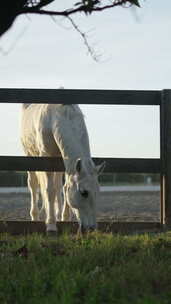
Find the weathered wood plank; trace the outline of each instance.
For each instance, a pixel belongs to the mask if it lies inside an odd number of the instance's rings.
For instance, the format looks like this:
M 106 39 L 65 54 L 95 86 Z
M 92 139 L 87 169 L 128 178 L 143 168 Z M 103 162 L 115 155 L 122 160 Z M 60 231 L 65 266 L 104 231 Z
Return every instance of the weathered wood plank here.
M 61 158 L 37 157 L 15 156 L 0 156 L 0 170 L 15 171 L 53 171 L 64 172 L 64 167 L 63 162 Z M 106 164 L 104 172 L 109 173 L 149 173 L 161 173 L 160 163 L 160 159 L 135 159 L 127 158 L 129 159 L 113 158 L 93 158 L 96 165 L 104 161 Z
M 162 125 L 163 133 L 164 131 L 163 138 L 163 142 L 162 161 L 162 165 L 164 168 L 164 182 L 163 186 L 164 190 L 164 198 L 165 200 L 163 213 L 164 219 L 164 223 L 165 223 L 167 227 L 171 227 L 171 90 L 164 90 L 162 96 L 163 100 L 162 101 L 163 116 Z
M 161 224 L 156 222 L 99 222 L 98 225 L 98 230 L 102 232 L 113 233 L 127 234 L 128 233 L 151 232 L 157 232 L 162 231 L 163 228 Z M 45 234 L 46 232 L 45 222 L 40 222 L 18 221 L 0 221 L 0 233 L 7 233 L 13 235 L 24 235 L 34 233 L 40 233 Z M 58 233 L 60 234 L 64 232 L 75 233 L 77 233 L 78 225 L 78 223 L 74 222 L 59 222 L 57 223 Z
M 160 156 L 161 164 L 160 183 L 160 220 L 163 225 L 165 222 L 165 112 L 165 105 L 164 107 L 165 102 L 164 95 L 164 90 L 162 93 L 162 96 L 160 108 Z
M 45 103 L 76 104 L 98 104 L 111 105 L 115 104 L 126 105 L 160 105 L 161 95 L 161 91 L 146 91 L 124 90 L 93 90 L 67 89 L 63 90 L 59 89 L 12 89 L 10 88 L 6 89 L 0 88 L 0 103 Z

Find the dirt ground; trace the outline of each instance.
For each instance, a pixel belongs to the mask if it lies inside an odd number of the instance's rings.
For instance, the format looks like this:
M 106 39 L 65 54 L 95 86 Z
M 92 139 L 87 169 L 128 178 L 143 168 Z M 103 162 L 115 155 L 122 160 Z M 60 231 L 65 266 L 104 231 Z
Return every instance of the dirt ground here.
M 101 196 L 98 205 L 97 216 L 98 221 L 149 221 L 153 221 L 158 222 L 160 215 L 160 192 L 158 191 L 151 192 L 147 191 L 129 192 L 101 192 Z M 30 197 L 29 193 L 0 193 L 0 220 L 30 220 L 29 212 L 30 206 Z

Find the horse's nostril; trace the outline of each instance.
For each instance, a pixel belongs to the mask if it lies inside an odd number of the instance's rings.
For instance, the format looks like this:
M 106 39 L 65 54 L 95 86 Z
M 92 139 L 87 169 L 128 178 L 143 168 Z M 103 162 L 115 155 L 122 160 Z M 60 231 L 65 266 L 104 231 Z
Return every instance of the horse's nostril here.
M 80 227 L 80 231 L 83 235 L 84 234 L 87 232 L 87 228 L 81 225 Z
M 88 191 L 86 190 L 82 190 L 84 191 L 80 191 L 81 195 L 85 198 L 89 197 L 88 196 Z
M 90 226 L 92 227 L 89 227 L 88 231 L 91 232 L 95 231 L 96 227 L 94 226 Z
M 95 231 L 96 230 L 96 226 L 95 225 L 91 226 L 88 226 L 86 227 L 82 225 L 80 227 L 80 232 L 83 234 Z

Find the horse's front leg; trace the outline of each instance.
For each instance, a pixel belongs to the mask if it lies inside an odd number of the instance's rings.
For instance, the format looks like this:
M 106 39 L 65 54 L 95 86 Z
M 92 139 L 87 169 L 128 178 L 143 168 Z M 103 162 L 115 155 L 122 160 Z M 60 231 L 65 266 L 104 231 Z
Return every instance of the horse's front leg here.
M 62 221 L 70 221 L 71 219 L 71 211 L 69 206 L 67 202 L 66 193 L 66 187 L 68 186 L 64 185 L 63 188 L 63 202 L 62 217 Z
M 46 228 L 47 232 L 56 232 L 57 230 L 56 224 L 55 205 L 56 188 L 54 182 L 54 173 L 46 172 L 44 172 L 43 175 L 43 183 L 41 186 L 43 191 L 42 192 L 45 206 L 46 214 Z
M 55 207 L 56 219 L 57 221 L 61 221 L 62 217 L 63 200 L 63 195 L 62 191 L 63 185 L 63 173 L 58 173 L 60 172 L 56 173 L 55 172 L 55 177 L 54 181 L 55 179 L 56 190 Z
M 28 172 L 28 187 L 30 191 L 31 197 L 31 205 L 30 212 L 31 220 L 34 221 L 38 221 L 39 219 L 39 210 L 38 206 L 39 194 L 39 187 L 37 177 L 35 172 Z

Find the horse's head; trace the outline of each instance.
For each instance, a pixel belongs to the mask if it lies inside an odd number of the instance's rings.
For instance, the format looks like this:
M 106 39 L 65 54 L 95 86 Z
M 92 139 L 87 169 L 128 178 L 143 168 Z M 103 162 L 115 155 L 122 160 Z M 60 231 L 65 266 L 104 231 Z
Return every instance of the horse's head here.
M 96 229 L 96 204 L 98 200 L 99 196 L 99 191 L 98 176 L 103 170 L 105 164 L 103 162 L 101 165 L 95 166 L 91 159 L 82 160 L 78 159 L 75 164 L 75 170 L 74 174 L 70 174 L 66 176 L 65 191 L 67 202 L 75 214 L 78 220 L 80 227 L 81 231 L 93 230 Z

